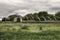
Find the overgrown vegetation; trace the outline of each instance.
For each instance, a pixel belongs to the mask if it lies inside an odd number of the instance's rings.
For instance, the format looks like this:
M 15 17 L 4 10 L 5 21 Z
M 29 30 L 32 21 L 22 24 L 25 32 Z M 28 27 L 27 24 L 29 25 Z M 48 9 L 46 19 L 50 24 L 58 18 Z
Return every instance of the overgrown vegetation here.
M 24 25 L 20 28 L 23 29 L 28 30 L 28 26 Z
M 13 21 L 16 16 L 17 18 L 17 22 L 21 21 L 20 20 L 19 18 L 21 17 L 22 19 L 22 20 L 31 21 L 49 21 L 47 20 L 52 21 L 60 21 L 60 12 L 57 12 L 57 13 L 53 15 L 54 14 L 48 14 L 48 12 L 46 11 L 41 11 L 37 13 L 32 13 L 28 14 L 23 17 L 22 18 L 21 15 L 16 15 L 18 14 L 8 16 L 8 18 L 3 18 L 2 21 L 8 21 L 6 20 L 10 21 Z M 8 19 L 9 17 L 9 20 Z
M 16 33 L 12 32 L 7 32 L 9 33 L 5 32 L 0 32 L 1 33 L 0 36 L 0 40 L 60 40 L 60 32 L 56 31 L 43 31 L 45 32 L 35 33 L 23 32 L 14 32 Z
M 0 40 L 60 40 L 60 23 L 0 23 Z M 43 28 L 40 28 L 41 27 Z M 23 28 L 23 29 L 22 30 L 22 28 Z M 27 29 L 28 29 L 28 30 L 27 31 Z M 41 31 L 41 29 L 42 29 L 42 30 Z

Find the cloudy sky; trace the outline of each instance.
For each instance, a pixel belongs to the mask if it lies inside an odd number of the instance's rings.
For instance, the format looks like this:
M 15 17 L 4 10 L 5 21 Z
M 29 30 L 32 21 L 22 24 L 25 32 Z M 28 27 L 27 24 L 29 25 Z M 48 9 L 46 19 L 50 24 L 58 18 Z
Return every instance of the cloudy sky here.
M 53 14 L 58 11 L 60 11 L 60 0 L 0 0 L 0 18 L 4 17 L 5 16 L 6 16 L 17 13 L 23 16 L 24 15 L 28 13 L 31 13 L 41 11 L 47 11 L 51 14 Z

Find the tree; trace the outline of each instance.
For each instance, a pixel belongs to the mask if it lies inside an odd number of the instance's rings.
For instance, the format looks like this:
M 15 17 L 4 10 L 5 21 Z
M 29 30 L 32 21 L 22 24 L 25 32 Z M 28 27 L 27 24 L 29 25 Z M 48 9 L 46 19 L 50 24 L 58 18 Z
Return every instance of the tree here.
M 34 13 L 33 16 L 35 21 L 36 19 L 36 21 L 40 20 L 39 15 L 38 17 L 38 13 Z
M 48 15 L 47 11 L 40 11 L 42 12 L 38 12 L 38 15 L 41 20 L 42 21 L 46 21 L 46 19 L 47 21 L 46 16 L 48 16 Z
M 27 20 L 33 20 L 33 14 L 27 14 L 27 15 L 23 17 Z
M 48 15 L 47 11 L 42 11 L 38 13 L 38 15 L 39 17 L 44 16 L 44 17 Z
M 9 18 L 4 18 L 6 17 L 2 18 L 2 21 L 9 21 Z
M 6 20 L 5 16 L 3 19 L 2 17 L 2 21 L 6 21 Z
M 51 14 L 48 14 L 48 17 L 50 17 L 50 20 L 58 20 L 55 18 L 57 17 Z
M 58 19 L 56 20 L 60 20 L 60 12 L 57 12 L 55 15 L 55 17 Z
M 60 17 L 60 12 L 58 12 L 54 15 Z

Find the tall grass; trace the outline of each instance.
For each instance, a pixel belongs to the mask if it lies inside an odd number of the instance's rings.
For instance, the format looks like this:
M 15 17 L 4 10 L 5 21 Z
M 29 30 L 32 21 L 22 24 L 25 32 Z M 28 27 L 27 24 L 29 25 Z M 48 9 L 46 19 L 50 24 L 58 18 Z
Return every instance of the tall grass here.
M 60 23 L 55 24 L 57 23 L 0 23 L 0 40 L 60 40 Z M 37 29 L 41 29 L 40 26 L 41 28 L 42 26 L 42 30 L 38 30 L 38 32 L 36 31 Z M 26 30 L 28 29 L 28 31 L 22 31 L 23 29 Z M 35 30 L 35 32 L 31 32 L 30 30 L 34 31 Z M 53 27 L 53 28 L 52 29 L 52 27 Z M 56 29 L 55 30 L 55 28 L 56 28 Z
M 0 39 L 3 40 L 1 39 L 6 40 L 60 40 L 60 32 L 58 31 L 43 31 L 45 32 L 36 33 L 24 32 L 0 32 Z

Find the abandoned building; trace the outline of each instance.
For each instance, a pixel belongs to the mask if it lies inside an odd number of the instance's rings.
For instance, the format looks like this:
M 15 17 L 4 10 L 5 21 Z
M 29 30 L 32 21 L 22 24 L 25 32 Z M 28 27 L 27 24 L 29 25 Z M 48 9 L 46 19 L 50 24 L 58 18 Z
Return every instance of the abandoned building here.
M 18 16 L 14 18 L 13 22 L 22 22 L 22 17 L 20 16 Z

